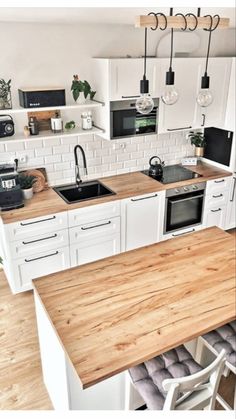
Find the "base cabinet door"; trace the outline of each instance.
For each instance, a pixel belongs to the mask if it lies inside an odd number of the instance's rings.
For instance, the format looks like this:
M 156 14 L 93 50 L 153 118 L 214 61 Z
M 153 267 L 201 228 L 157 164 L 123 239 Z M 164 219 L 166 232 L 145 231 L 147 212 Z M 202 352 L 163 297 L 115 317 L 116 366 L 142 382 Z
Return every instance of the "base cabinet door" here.
M 14 261 L 11 261 L 11 265 L 13 268 L 13 272 L 12 272 L 14 280 L 12 283 L 14 293 L 28 290 L 32 288 L 32 279 L 38 278 L 46 275 L 66 269 L 70 267 L 69 247 L 65 247 L 54 250 L 51 250 L 47 252 L 39 253 L 36 255 L 28 257 L 20 258 Z
M 209 227 L 216 226 L 220 228 L 225 229 L 226 213 L 227 207 L 225 206 L 216 206 L 218 207 L 210 208 L 205 210 L 204 219 L 205 217 L 204 223 L 204 227 Z
M 80 265 L 91 262 L 111 256 L 120 253 L 120 232 L 115 234 L 102 236 L 103 237 L 98 237 L 86 241 L 82 240 L 81 241 L 70 246 L 71 264 L 72 267 Z
M 226 229 L 231 229 L 236 227 L 236 174 L 235 174 L 232 179 L 230 190 L 229 197 L 227 205 L 226 224 Z
M 121 202 L 122 224 L 122 234 L 123 238 L 122 243 L 122 251 L 127 251 L 157 242 L 159 237 L 159 217 L 158 213 L 159 209 L 159 196 L 156 192 L 152 194 L 143 196 L 139 196 L 125 200 Z

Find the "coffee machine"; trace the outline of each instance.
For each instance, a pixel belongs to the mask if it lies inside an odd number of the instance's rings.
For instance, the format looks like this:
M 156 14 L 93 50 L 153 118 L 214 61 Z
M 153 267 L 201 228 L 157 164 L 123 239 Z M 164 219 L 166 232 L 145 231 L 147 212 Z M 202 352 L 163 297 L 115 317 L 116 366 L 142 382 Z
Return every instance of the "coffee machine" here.
M 19 182 L 19 177 L 18 173 L 14 164 L 0 164 L 0 211 L 6 211 L 14 209 L 23 207 L 24 206 L 22 190 L 21 190 Z

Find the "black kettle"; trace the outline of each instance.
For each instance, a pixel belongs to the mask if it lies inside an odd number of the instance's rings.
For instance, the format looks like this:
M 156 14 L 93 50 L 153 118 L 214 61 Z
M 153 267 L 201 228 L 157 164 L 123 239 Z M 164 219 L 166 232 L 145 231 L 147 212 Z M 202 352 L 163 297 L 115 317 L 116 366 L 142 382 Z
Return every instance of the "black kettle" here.
M 160 157 L 156 156 L 154 156 L 150 158 L 149 163 L 150 167 L 149 168 L 149 176 L 151 176 L 161 178 L 163 174 L 163 170 L 164 162 L 161 161 Z M 155 163 L 152 163 L 153 162 Z

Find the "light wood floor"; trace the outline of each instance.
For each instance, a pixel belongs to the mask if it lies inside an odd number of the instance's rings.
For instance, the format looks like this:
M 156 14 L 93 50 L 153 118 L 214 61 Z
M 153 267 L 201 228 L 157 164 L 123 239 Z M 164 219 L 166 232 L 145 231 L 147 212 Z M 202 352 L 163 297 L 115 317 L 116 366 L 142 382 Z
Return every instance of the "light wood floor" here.
M 38 343 L 35 314 L 33 296 L 32 292 L 27 292 L 16 295 L 12 295 L 3 272 L 0 272 L 0 410 L 47 410 L 52 409 L 52 406 L 43 383 L 42 376 Z M 224 393 L 226 399 L 232 406 L 233 394 L 233 388 L 235 384 L 235 377 L 231 375 L 226 379 L 222 379 L 220 392 Z M 229 232 L 236 237 L 236 229 Z

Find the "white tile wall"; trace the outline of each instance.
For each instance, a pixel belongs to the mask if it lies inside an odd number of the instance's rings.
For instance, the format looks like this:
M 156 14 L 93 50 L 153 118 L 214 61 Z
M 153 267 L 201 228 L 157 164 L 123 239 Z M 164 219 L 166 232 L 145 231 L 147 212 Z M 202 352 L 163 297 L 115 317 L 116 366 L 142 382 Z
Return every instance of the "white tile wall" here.
M 117 140 L 107 141 L 96 135 L 82 135 L 78 136 L 47 139 L 43 140 L 31 139 L 19 141 L 9 140 L 0 143 L 0 162 L 8 162 L 13 161 L 15 157 L 27 156 L 27 163 L 23 165 L 19 164 L 19 169 L 23 169 L 41 167 L 45 167 L 47 172 L 49 184 L 53 185 L 65 183 L 69 183 L 74 181 L 74 157 L 73 150 L 75 145 L 79 144 L 84 148 L 87 160 L 88 168 L 88 179 L 101 177 L 145 169 L 149 167 L 149 158 L 157 154 L 164 161 L 166 165 L 179 163 L 182 157 L 193 155 L 193 148 L 187 139 L 185 131 L 176 133 L 129 138 L 125 140 Z

